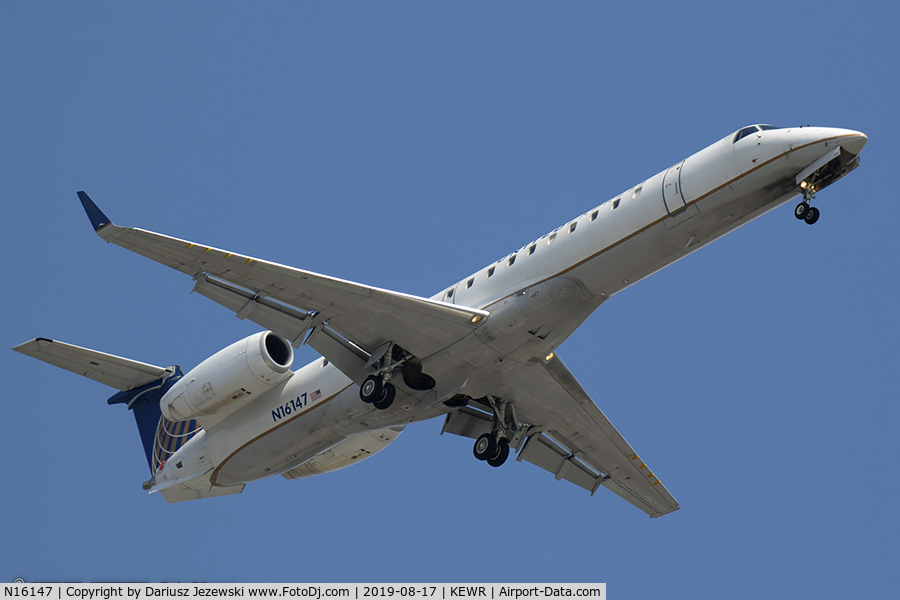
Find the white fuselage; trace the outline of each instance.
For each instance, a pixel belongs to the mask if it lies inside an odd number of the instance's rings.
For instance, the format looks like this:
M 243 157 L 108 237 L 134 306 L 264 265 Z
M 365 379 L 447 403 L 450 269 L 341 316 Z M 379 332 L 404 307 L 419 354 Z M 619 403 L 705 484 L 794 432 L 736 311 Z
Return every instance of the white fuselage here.
M 491 316 L 469 336 L 430 357 L 422 357 L 423 370 L 438 381 L 436 389 L 417 393 L 398 385 L 397 400 L 389 410 L 378 410 L 360 401 L 356 384 L 323 358 L 306 365 L 253 402 L 222 418 L 211 435 L 196 436 L 172 458 L 189 457 L 201 450 L 216 467 L 207 476 L 214 485 L 230 486 L 281 473 L 292 479 L 347 466 L 378 451 L 395 438 L 405 424 L 438 416 L 452 410 L 442 402 L 458 393 L 475 398 L 488 394 L 503 377 L 503 361 L 538 361 L 556 349 L 605 300 L 651 274 L 801 194 L 795 175 L 839 144 L 847 153 L 859 154 L 866 137 L 852 130 L 807 127 L 759 131 L 735 142 L 732 134 L 631 188 L 435 295 L 432 299 L 488 310 Z

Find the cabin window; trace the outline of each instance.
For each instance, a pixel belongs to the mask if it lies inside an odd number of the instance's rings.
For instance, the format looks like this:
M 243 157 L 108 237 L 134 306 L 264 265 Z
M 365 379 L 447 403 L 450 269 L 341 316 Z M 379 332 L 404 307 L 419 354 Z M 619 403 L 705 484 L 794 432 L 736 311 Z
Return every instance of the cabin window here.
M 467 282 L 465 287 L 467 289 L 471 288 L 474 283 L 474 278 L 470 278 Z
M 591 213 L 590 220 L 592 223 L 597 218 L 599 211 L 600 210 L 595 210 Z
M 448 299 L 453 297 L 453 293 L 454 289 L 452 288 L 446 292 L 446 296 Z
M 556 231 L 555 231 L 548 236 L 547 245 L 550 245 L 556 238 Z
M 528 255 L 530 255 L 534 253 L 536 249 L 536 244 L 533 244 L 529 246 L 528 251 Z
M 568 231 L 570 234 L 574 232 L 576 228 L 577 224 L 577 220 L 576 222 L 572 222 L 569 226 Z
M 495 267 L 493 266 L 489 268 L 486 274 L 486 277 L 489 278 L 493 275 L 495 271 Z
M 613 201 L 612 208 L 612 209 L 616 209 L 619 206 L 621 198 L 617 198 Z
M 633 198 L 637 198 L 641 193 L 642 189 L 642 186 L 638 186 L 634 191 L 633 194 Z
M 508 266 L 512 266 L 514 264 L 516 259 L 516 255 L 514 254 L 509 257 L 508 262 L 507 261 Z

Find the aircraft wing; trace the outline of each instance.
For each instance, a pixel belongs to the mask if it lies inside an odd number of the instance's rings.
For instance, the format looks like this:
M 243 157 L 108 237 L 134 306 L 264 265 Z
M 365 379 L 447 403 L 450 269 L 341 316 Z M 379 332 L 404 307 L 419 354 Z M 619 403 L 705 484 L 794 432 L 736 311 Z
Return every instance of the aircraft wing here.
M 38 338 L 12 348 L 17 352 L 32 357 L 122 391 L 134 389 L 163 377 L 169 371 L 164 368 L 46 338 Z
M 489 313 L 484 311 L 372 287 L 298 269 L 136 228 L 113 225 L 84 192 L 79 192 L 79 196 L 97 234 L 105 240 L 187 274 L 195 279 L 195 291 L 234 311 L 239 319 L 247 318 L 290 340 L 296 348 L 302 343 L 308 332 L 311 345 L 356 381 L 364 371 L 358 367 L 365 364 L 365 356 L 391 340 L 417 357 L 424 358 L 446 347 L 474 330 Z M 318 335 L 323 329 L 329 335 Z
M 557 356 L 539 365 L 518 365 L 512 368 L 496 395 L 514 401 L 518 420 L 530 424 L 541 432 L 527 438 L 516 459 L 525 460 L 554 473 L 557 479 L 566 479 L 594 493 L 602 485 L 653 517 L 658 517 L 679 509 L 677 501 L 611 423 Z

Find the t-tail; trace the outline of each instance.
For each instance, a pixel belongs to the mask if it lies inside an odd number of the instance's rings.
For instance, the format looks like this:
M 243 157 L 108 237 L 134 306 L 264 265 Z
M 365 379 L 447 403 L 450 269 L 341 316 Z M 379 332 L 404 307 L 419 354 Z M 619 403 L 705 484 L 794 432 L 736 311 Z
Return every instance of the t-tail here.
M 163 417 L 160 408 L 160 398 L 184 375 L 178 366 L 165 368 L 45 338 L 37 338 L 12 349 L 16 351 L 120 390 L 108 399 L 108 404 L 123 404 L 133 413 L 151 474 L 156 474 L 170 456 L 201 430 L 195 420 L 173 422 Z

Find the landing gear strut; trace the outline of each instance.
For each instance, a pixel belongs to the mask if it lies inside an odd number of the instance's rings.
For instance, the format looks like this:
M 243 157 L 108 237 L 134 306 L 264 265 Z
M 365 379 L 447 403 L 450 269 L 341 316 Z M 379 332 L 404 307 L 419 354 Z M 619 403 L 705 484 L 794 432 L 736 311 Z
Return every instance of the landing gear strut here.
M 473 450 L 474 455 L 477 459 L 486 461 L 491 467 L 499 467 L 507 460 L 510 451 L 509 438 L 519 429 L 512 404 L 507 401 L 497 399 L 492 396 L 486 397 L 494 413 L 492 432 L 483 434 L 476 440 Z

